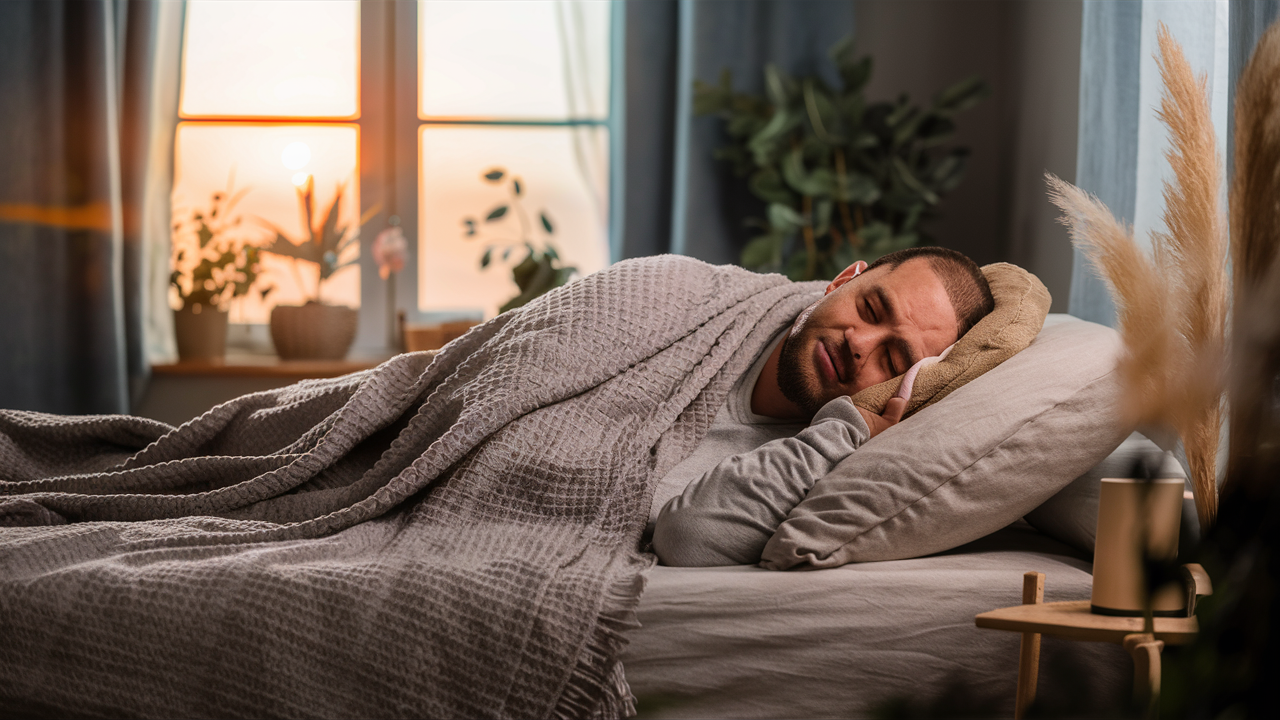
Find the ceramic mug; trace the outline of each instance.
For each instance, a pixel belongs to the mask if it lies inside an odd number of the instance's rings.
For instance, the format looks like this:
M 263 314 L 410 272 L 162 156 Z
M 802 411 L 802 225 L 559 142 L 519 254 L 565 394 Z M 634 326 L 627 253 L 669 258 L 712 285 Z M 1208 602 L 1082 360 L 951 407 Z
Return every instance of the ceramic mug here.
M 1184 480 L 1176 478 L 1148 480 L 1103 478 L 1101 483 L 1094 557 L 1091 608 L 1094 613 L 1109 615 L 1143 616 L 1146 591 L 1142 556 L 1173 562 L 1177 556 L 1184 488 Z M 1153 614 L 1159 616 L 1185 616 L 1185 591 L 1181 583 L 1173 582 L 1154 589 L 1151 599 Z

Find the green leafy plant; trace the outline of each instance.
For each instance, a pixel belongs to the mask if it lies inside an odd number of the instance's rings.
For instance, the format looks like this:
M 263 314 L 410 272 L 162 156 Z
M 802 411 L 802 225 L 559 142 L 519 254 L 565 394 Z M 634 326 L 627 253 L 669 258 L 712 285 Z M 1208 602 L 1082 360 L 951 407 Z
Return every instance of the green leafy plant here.
M 322 283 L 341 269 L 358 263 L 359 229 L 380 211 L 380 205 L 371 208 L 364 213 L 355 225 L 339 225 L 339 208 L 343 194 L 343 185 L 337 186 L 333 199 L 321 209 L 316 207 L 313 177 L 308 176 L 305 183 L 297 190 L 300 211 L 307 236 L 296 243 L 273 225 L 263 222 L 276 234 L 271 242 L 262 247 L 262 251 L 290 258 L 294 261 L 295 273 L 299 262 L 312 264 L 317 277 L 314 293 L 309 294 L 309 302 L 319 302 Z M 297 284 L 306 293 L 300 273 Z
M 568 282 L 577 271 L 576 267 L 564 265 L 551 241 L 555 227 L 545 210 L 538 212 L 538 226 L 547 238 L 539 250 L 532 239 L 536 229 L 522 204 L 525 198 L 525 187 L 520 178 L 512 176 L 503 168 L 493 168 L 483 174 L 483 179 L 490 184 L 506 185 L 510 197 L 492 208 L 480 222 L 473 216 L 463 217 L 464 239 L 470 240 L 479 239 L 481 226 L 496 223 L 511 215 L 518 219 L 519 238 L 485 246 L 479 262 L 481 268 L 486 268 L 493 264 L 496 250 L 503 263 L 509 259 L 513 251 L 523 245 L 526 251 L 525 258 L 511 267 L 512 277 L 520 292 L 501 306 L 499 313 L 522 306 L 537 297 Z
M 246 295 L 259 281 L 261 271 L 259 249 L 246 241 L 240 231 L 242 217 L 231 215 L 231 211 L 248 190 L 235 191 L 229 186 L 226 192 L 213 192 L 208 209 L 193 210 L 188 218 L 173 225 L 173 270 L 169 279 L 183 308 L 202 306 L 223 309 L 235 298 Z M 264 299 L 274 288 L 269 286 L 259 290 Z
M 694 113 L 723 117 L 730 144 L 717 150 L 715 158 L 731 162 L 738 176 L 748 176 L 750 193 L 766 203 L 765 219 L 747 218 L 747 224 L 762 231 L 742 251 L 741 264 L 753 270 L 784 271 L 793 279 L 830 278 L 858 259 L 871 260 L 891 251 L 928 241 L 919 224 L 930 216 L 943 195 L 956 187 L 963 177 L 968 149 L 943 146 L 955 130 L 954 117 L 989 94 L 987 85 L 978 78 L 968 78 L 940 92 L 927 109 L 913 105 L 905 94 L 892 102 L 869 103 L 863 94 L 874 66 L 869 56 L 858 57 L 849 36 L 830 49 L 842 82 L 841 89 L 832 89 L 820 77 L 792 78 L 770 63 L 764 70 L 765 96 L 734 92 L 729 70 L 722 71 L 718 85 L 694 81 Z

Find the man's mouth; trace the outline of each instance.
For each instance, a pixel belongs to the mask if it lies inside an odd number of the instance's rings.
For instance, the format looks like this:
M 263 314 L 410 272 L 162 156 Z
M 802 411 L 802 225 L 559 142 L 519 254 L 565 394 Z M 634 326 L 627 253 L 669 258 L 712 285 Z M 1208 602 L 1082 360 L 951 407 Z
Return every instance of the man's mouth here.
M 827 381 L 841 384 L 845 384 L 844 375 L 839 366 L 836 356 L 830 352 L 823 341 L 819 339 L 815 344 L 815 353 L 817 362 L 821 373 Z

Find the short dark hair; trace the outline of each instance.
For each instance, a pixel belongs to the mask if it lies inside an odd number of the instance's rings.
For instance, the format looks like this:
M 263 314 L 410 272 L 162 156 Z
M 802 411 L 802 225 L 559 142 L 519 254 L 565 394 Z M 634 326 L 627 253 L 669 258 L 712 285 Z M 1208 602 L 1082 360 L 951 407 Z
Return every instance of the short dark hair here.
M 907 261 L 918 258 L 927 259 L 943 286 L 952 304 L 958 319 L 957 338 L 963 337 L 974 325 L 994 309 L 994 301 L 989 284 L 981 270 L 973 260 L 958 251 L 936 246 L 920 246 L 895 251 L 880 257 L 868 266 L 868 271 L 882 265 L 888 265 L 891 271 Z

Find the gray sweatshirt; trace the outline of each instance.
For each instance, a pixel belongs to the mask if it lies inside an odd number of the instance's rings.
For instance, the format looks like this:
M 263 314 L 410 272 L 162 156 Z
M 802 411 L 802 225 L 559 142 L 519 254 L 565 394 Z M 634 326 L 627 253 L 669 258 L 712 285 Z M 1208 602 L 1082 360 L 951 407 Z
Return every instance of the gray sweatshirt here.
M 707 435 L 691 455 L 676 466 L 658 483 L 650 517 L 654 550 L 663 564 L 683 567 L 758 563 L 764 546 L 791 510 L 803 499 L 816 482 L 869 438 L 869 428 L 848 397 L 836 398 L 824 405 L 809 424 L 781 421 L 751 412 L 751 395 L 758 378 L 776 343 L 781 341 L 781 333 L 732 389 Z

